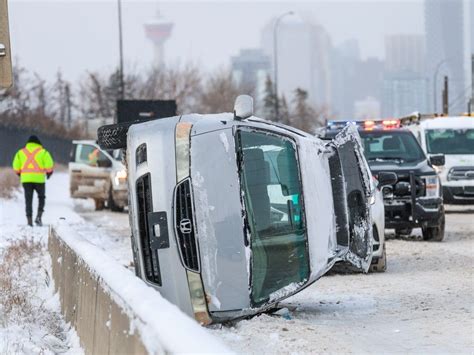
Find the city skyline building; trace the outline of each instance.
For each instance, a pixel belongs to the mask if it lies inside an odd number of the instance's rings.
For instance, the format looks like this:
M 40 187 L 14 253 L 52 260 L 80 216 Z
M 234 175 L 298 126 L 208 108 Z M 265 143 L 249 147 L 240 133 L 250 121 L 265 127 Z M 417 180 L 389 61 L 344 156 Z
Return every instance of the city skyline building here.
M 449 112 L 458 113 L 465 110 L 467 101 L 470 94 L 470 78 L 465 74 L 469 72 L 466 67 L 469 62 L 470 48 L 466 48 L 469 22 L 464 14 L 464 10 L 468 11 L 469 2 L 462 0 L 424 0 L 426 47 L 426 75 L 429 79 L 430 107 L 432 111 L 441 112 L 442 107 L 441 93 L 445 74 L 449 79 Z M 436 100 L 436 108 L 434 105 Z
M 279 95 L 284 95 L 290 103 L 296 89 L 300 88 L 308 92 L 308 101 L 314 108 L 331 108 L 332 104 L 331 89 L 331 71 L 330 67 L 331 47 L 331 41 L 329 35 L 322 26 L 301 20 L 296 15 L 282 20 L 277 28 L 278 62 L 278 81 Z M 262 50 L 271 59 L 272 69 L 274 64 L 273 52 L 274 46 L 274 30 L 275 18 L 264 27 L 262 34 Z
M 385 61 L 384 70 L 382 112 L 385 117 L 395 117 L 408 114 L 415 111 L 425 112 L 430 109 L 427 104 L 428 92 L 428 82 L 425 76 L 424 64 L 426 55 L 425 48 L 425 40 L 423 35 L 413 34 L 393 34 L 385 37 Z
M 424 72 L 425 58 L 425 40 L 424 35 L 414 34 L 393 34 L 385 37 L 385 70 L 392 73 L 397 72 L 412 71 L 410 72 L 422 74 Z
M 265 93 L 265 82 L 268 75 L 271 75 L 270 71 L 272 67 L 269 57 L 259 48 L 254 48 L 250 49 L 241 49 L 238 55 L 231 57 L 231 67 L 234 80 L 242 87 L 249 88 L 254 92 L 255 100 L 258 103 L 262 103 Z
M 385 74 L 386 76 L 383 82 L 383 98 L 382 113 L 383 117 L 398 117 L 405 116 L 416 111 L 417 112 L 428 112 L 429 103 L 428 102 L 428 86 L 429 80 L 424 77 L 407 70 L 406 72 L 388 73 Z

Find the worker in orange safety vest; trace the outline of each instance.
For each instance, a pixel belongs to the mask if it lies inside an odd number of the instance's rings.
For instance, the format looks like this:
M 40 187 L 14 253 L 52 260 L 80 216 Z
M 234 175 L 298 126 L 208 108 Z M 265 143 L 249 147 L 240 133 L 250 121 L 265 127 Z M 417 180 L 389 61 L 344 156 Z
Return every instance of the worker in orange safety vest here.
M 33 226 L 32 213 L 33 192 L 36 191 L 39 201 L 37 215 L 35 221 L 35 225 L 42 226 L 42 215 L 44 211 L 45 201 L 45 185 L 46 179 L 49 179 L 53 172 L 54 164 L 53 159 L 48 151 L 44 149 L 38 137 L 32 134 L 28 140 L 25 147 L 21 149 L 15 154 L 12 165 L 15 172 L 20 178 L 24 189 L 26 209 L 27 222 L 29 226 Z

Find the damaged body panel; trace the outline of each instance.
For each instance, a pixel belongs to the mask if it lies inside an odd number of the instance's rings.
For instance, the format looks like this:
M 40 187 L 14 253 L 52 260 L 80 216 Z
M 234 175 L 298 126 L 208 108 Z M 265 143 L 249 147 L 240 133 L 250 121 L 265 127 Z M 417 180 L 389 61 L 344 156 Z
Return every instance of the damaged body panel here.
M 303 132 L 256 118 L 234 119 L 234 115 L 227 113 L 216 115 L 186 115 L 132 125 L 128 131 L 127 150 L 127 164 L 129 168 L 130 210 L 137 275 L 183 311 L 204 325 L 254 315 L 273 307 L 280 301 L 300 291 L 318 279 L 338 261 L 345 261 L 365 272 L 370 264 L 372 247 L 369 218 L 367 168 L 360 158 L 360 148 L 357 132 L 348 131 L 329 145 Z M 143 159 L 144 145 L 147 153 Z

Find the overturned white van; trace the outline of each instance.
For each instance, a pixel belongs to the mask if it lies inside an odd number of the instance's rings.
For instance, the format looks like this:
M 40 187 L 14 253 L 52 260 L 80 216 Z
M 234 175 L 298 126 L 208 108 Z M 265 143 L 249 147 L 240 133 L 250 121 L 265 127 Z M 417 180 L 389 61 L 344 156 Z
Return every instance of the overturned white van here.
M 239 97 L 234 112 L 212 115 L 189 114 L 125 126 L 105 126 L 99 129 L 99 143 L 104 148 L 126 148 L 127 156 L 132 238 L 137 274 L 183 311 L 204 324 L 250 316 L 274 307 L 276 303 L 298 292 L 318 279 L 338 261 L 344 260 L 365 271 L 369 268 L 372 256 L 372 245 L 369 200 L 370 194 L 368 169 L 361 154 L 358 133 L 350 127 L 328 144 L 304 132 L 252 116 L 251 97 Z

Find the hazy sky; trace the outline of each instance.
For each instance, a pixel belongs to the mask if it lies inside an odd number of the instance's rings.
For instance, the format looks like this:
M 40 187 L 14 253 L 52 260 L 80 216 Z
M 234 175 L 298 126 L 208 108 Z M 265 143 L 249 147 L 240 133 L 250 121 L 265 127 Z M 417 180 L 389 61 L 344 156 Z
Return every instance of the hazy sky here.
M 424 33 L 423 0 L 403 1 L 358 1 L 354 0 L 338 1 L 313 1 L 305 2 L 235 1 L 206 2 L 200 1 L 123 1 L 124 50 L 126 66 L 134 66 L 138 69 L 150 65 L 152 58 L 152 45 L 145 37 L 143 24 L 154 17 L 158 8 L 166 19 L 175 23 L 172 36 L 166 45 L 166 61 L 170 63 L 178 61 L 182 63 L 191 62 L 197 63 L 207 70 L 229 65 L 230 57 L 238 53 L 239 49 L 259 46 L 261 28 L 273 17 L 291 9 L 301 16 L 311 18 L 325 27 L 336 45 L 347 39 L 354 38 L 359 39 L 362 57 L 372 56 L 383 57 L 384 35 L 396 33 Z M 59 68 L 69 80 L 78 79 L 85 71 L 104 70 L 111 71 L 118 62 L 117 16 L 116 1 L 30 1 L 10 0 L 10 20 L 13 54 L 22 65 L 48 79 L 52 79 Z

